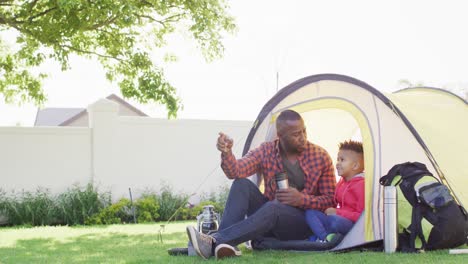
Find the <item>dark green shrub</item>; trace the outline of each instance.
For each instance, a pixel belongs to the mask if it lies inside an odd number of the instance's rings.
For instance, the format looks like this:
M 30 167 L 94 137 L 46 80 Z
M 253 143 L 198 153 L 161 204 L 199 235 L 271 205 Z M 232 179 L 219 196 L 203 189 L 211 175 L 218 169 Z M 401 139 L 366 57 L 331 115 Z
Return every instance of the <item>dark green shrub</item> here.
M 175 214 L 176 210 L 186 205 L 189 195 L 180 193 L 179 194 L 175 194 L 170 186 L 165 185 L 161 188 L 161 192 L 158 197 L 159 205 L 159 217 L 158 221 L 166 221 L 170 219 L 171 221 L 176 220 L 180 220 L 177 214 Z M 172 220 L 170 218 L 173 216 Z
M 86 219 L 90 218 L 94 215 L 98 214 L 102 209 L 108 206 L 111 202 L 110 193 L 105 193 L 99 194 L 98 190 L 91 184 L 87 184 L 83 190 L 79 185 L 75 185 L 62 194 L 58 195 L 57 200 L 58 215 L 63 224 L 73 225 L 80 224 L 85 224 Z
M 190 218 L 188 219 L 196 219 L 197 216 L 202 213 L 203 209 L 204 206 L 209 205 L 213 205 L 214 207 L 215 212 L 220 213 L 221 207 L 218 203 L 211 201 L 204 201 L 202 202 L 190 209 Z
M 215 207 L 215 211 L 221 214 L 225 213 L 224 212 L 224 209 L 228 196 L 230 188 L 226 185 L 222 186 L 220 186 L 216 192 L 214 191 L 209 192 L 211 193 L 202 193 L 200 197 L 200 204 L 204 203 L 206 201 L 211 201 L 212 205 Z
M 18 220 L 15 221 L 14 216 L 14 209 L 15 207 L 13 203 L 14 201 L 5 191 L 0 189 L 0 215 L 2 216 L 3 220 L 6 220 L 6 223 L 1 223 L 4 225 L 8 224 L 11 225 L 13 221 L 18 222 Z
M 177 219 L 180 220 L 188 220 L 195 219 L 192 215 L 192 208 L 188 207 L 189 206 L 184 206 L 182 209 L 181 207 L 177 213 Z
M 3 191 L 0 207 L 0 211 L 2 211 L 8 219 L 8 223 L 11 225 L 32 225 L 32 226 L 53 224 L 56 222 L 55 205 L 49 190 L 44 188 L 39 188 L 34 192 L 23 192 L 20 194 L 13 193 L 9 196 Z
M 153 222 L 154 220 L 150 213 L 148 211 L 144 211 L 144 212 L 139 213 L 137 222 L 140 223 L 146 223 Z
M 213 191 L 206 193 L 202 193 L 200 196 L 200 203 L 192 207 L 185 207 L 180 209 L 177 215 L 179 220 L 195 220 L 197 216 L 201 214 L 204 206 L 209 205 L 213 205 L 215 211 L 221 215 L 223 214 L 225 206 L 229 192 L 229 187 L 225 185 L 218 188 L 217 192 Z
M 101 193 L 91 183 L 83 187 L 75 184 L 65 192 L 53 197 L 48 189 L 38 188 L 36 192 L 25 192 L 8 194 L 0 189 L 0 216 L 6 216 L 9 225 L 39 225 L 62 224 L 74 225 L 81 224 L 113 224 L 134 222 L 132 206 L 128 199 L 122 199 L 111 205 L 111 196 L 109 192 Z M 217 212 L 222 214 L 229 189 L 227 186 L 218 188 L 220 191 L 202 195 L 201 203 L 193 208 L 187 207 L 188 194 L 182 193 L 175 193 L 170 186 L 164 184 L 159 193 L 148 191 L 135 201 L 134 206 L 136 217 L 140 223 L 156 221 L 194 220 L 201 212 L 204 205 L 212 204 Z
M 118 202 L 107 207 L 103 209 L 100 213 L 89 218 L 86 222 L 86 224 L 113 224 L 128 223 L 133 222 L 133 217 L 132 213 L 130 200 L 125 198 L 121 198 Z
M 157 195 L 143 195 L 141 198 L 136 201 L 135 205 L 138 223 L 152 222 L 156 221 L 159 217 L 159 213 L 158 213 L 160 206 L 160 205 L 156 196 Z
M 0 225 L 4 225 L 8 223 L 8 217 L 6 209 L 7 198 L 6 193 L 3 189 L 0 188 Z
M 23 198 L 23 206 L 26 210 L 27 216 L 30 216 L 30 222 L 24 224 L 30 224 L 34 226 L 41 225 L 48 225 L 52 224 L 57 221 L 55 213 L 56 213 L 54 200 L 50 193 L 49 189 L 38 188 L 35 193 L 26 192 Z

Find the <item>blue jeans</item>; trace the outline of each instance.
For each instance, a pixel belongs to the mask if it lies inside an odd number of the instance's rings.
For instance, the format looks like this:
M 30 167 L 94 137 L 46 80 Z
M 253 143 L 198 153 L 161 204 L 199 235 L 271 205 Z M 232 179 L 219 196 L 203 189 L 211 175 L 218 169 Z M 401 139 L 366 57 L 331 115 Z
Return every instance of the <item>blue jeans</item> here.
M 354 223 L 350 220 L 344 217 L 336 215 L 327 215 L 320 211 L 316 210 L 307 210 L 305 213 L 306 221 L 310 228 L 317 237 L 322 240 L 325 240 L 327 235 L 331 233 L 339 233 L 345 235 L 352 227 Z
M 257 186 L 247 179 L 236 179 L 232 184 L 226 204 L 224 214 L 220 226 L 219 231 L 212 236 L 216 239 L 216 245 L 224 243 L 235 246 L 243 242 L 263 237 L 274 237 L 281 240 L 302 240 L 308 238 L 312 233 L 305 220 L 304 210 L 287 205 L 282 204 L 277 201 L 269 201 L 259 190 Z

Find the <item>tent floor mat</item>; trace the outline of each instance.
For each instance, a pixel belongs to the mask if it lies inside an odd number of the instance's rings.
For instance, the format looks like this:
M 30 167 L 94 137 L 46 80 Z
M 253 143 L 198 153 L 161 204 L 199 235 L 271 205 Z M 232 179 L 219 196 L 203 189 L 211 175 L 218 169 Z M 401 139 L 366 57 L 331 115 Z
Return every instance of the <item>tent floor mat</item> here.
M 252 241 L 252 248 L 255 250 L 282 250 L 305 251 L 326 251 L 332 249 L 338 245 L 343 239 L 343 235 L 337 234 L 332 241 L 328 242 L 314 242 L 307 240 L 292 240 L 284 241 L 269 237 L 262 238 Z

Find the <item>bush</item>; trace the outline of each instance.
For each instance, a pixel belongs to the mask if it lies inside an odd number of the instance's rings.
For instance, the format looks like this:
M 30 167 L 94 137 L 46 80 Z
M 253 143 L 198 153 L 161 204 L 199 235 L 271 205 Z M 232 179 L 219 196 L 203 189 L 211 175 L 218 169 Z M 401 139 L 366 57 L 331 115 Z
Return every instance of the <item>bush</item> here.
M 179 209 L 175 218 L 178 220 L 195 220 L 197 216 L 201 213 L 205 205 L 213 205 L 215 211 L 221 215 L 223 214 L 225 206 L 229 192 L 229 187 L 225 185 L 226 186 L 220 186 L 218 192 L 212 191 L 209 193 L 202 193 L 200 196 L 200 203 L 194 207 L 185 206 Z
M 211 201 L 204 201 L 200 203 L 192 208 L 191 209 L 191 215 L 190 213 L 191 218 L 189 219 L 194 219 L 203 212 L 203 207 L 208 205 L 212 205 L 214 206 L 214 210 L 216 213 L 220 213 L 220 209 L 221 207 L 218 203 Z
M 103 209 L 99 214 L 95 215 L 87 220 L 85 224 L 111 224 L 130 223 L 134 222 L 133 213 L 133 208 L 135 209 L 135 215 L 137 219 L 138 223 L 155 222 L 159 217 L 158 210 L 160 206 L 156 195 L 152 194 L 145 194 L 139 199 L 137 199 L 132 209 L 131 200 L 124 198 L 120 199 L 117 203 L 111 205 Z
M 159 216 L 158 220 L 161 221 L 174 220 L 181 219 L 175 213 L 179 208 L 186 205 L 189 196 L 186 194 L 174 194 L 172 188 L 166 185 L 162 187 L 161 192 L 158 199 L 159 203 Z M 174 216 L 171 220 L 170 218 L 174 215 Z
M 84 224 L 87 219 L 99 213 L 104 208 L 111 204 L 111 198 L 110 193 L 99 194 L 97 189 L 91 184 L 87 184 L 83 191 L 78 185 L 75 185 L 64 193 L 57 196 L 57 203 L 59 219 L 61 219 L 63 224 L 73 225 L 80 224 Z
M 201 212 L 204 206 L 209 204 L 213 205 L 216 212 L 222 215 L 229 190 L 228 186 L 220 187 L 220 191 L 202 195 L 200 204 L 194 207 L 188 207 L 187 202 L 189 195 L 182 193 L 174 193 L 170 186 L 164 184 L 159 193 L 148 191 L 136 200 L 133 207 L 130 201 L 126 198 L 120 199 L 116 204 L 111 204 L 111 196 L 109 192 L 101 193 L 90 183 L 83 188 L 78 185 L 74 185 L 65 192 L 53 197 L 48 189 L 39 188 L 34 192 L 23 192 L 19 194 L 12 193 L 8 195 L 5 191 L 0 190 L 0 217 L 5 216 L 8 220 L 8 225 L 44 225 L 65 224 L 69 225 L 86 224 L 113 224 L 134 222 L 133 214 L 135 209 L 135 215 L 140 223 L 157 221 L 194 220 Z
M 86 222 L 86 224 L 113 224 L 128 223 L 133 222 L 133 217 L 130 200 L 125 198 L 121 198 L 118 202 L 107 207 L 103 209 L 100 213 L 89 218 Z
M 211 201 L 213 206 L 214 206 L 215 211 L 221 214 L 225 213 L 224 212 L 224 208 L 227 201 L 228 196 L 230 188 L 226 185 L 224 185 L 219 187 L 217 192 L 213 191 L 207 194 L 202 192 L 200 200 L 200 204 L 205 202 L 206 201 Z
M 2 211 L 8 219 L 8 223 L 11 225 L 30 225 L 34 226 L 55 224 L 56 220 L 56 209 L 54 202 L 49 190 L 44 188 L 38 188 L 35 193 L 31 192 L 23 192 L 19 194 L 12 193 L 9 197 L 5 192 L 1 193 L 2 198 L 0 198 L 0 211 Z
M 87 219 L 99 212 L 110 203 L 110 193 L 99 194 L 97 189 L 90 183 L 82 190 L 81 186 L 76 185 L 69 189 L 65 192 L 56 196 L 52 196 L 49 190 L 44 188 L 39 188 L 34 192 L 23 192 L 19 194 L 13 192 L 8 196 L 5 191 L 0 192 L 0 211 L 7 217 L 9 225 L 33 225 L 31 226 L 46 225 L 66 224 L 70 225 L 84 224 Z
M 135 204 L 137 215 L 138 223 L 152 222 L 157 220 L 159 217 L 159 213 L 158 213 L 160 206 L 156 195 L 144 195 L 139 199 L 137 200 Z

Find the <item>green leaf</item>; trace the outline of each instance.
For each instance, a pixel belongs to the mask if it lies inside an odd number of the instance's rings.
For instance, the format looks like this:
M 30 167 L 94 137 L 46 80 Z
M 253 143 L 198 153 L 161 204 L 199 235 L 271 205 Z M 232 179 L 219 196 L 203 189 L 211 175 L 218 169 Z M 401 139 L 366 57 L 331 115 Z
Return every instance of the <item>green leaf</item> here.
M 172 0 L 168 1 L 150 0 L 102 0 L 98 1 L 78 0 L 32 1 L 10 0 L 7 4 L 0 6 L 0 29 L 15 29 L 19 34 L 16 40 L 17 52 L 12 52 L 0 47 L 0 92 L 4 95 L 6 102 L 31 101 L 41 105 L 46 99 L 42 87 L 43 73 L 33 74 L 33 69 L 41 65 L 48 58 L 57 61 L 63 70 L 70 70 L 69 57 L 73 54 L 89 58 L 97 58 L 107 71 L 105 74 L 107 79 L 118 84 L 124 97 L 135 99 L 142 103 L 156 103 L 165 105 L 168 111 L 168 117 L 176 117 L 178 111 L 182 106 L 181 99 L 176 96 L 176 89 L 165 79 L 162 67 L 154 62 L 149 55 L 155 50 L 164 46 L 168 35 L 174 33 L 176 28 L 190 33 L 198 44 L 207 61 L 221 57 L 224 50 L 222 43 L 222 33 L 233 33 L 235 29 L 234 19 L 226 13 L 228 6 L 224 0 L 210 0 L 188 1 Z M 176 56 L 171 54 L 164 57 L 165 62 L 175 62 Z

